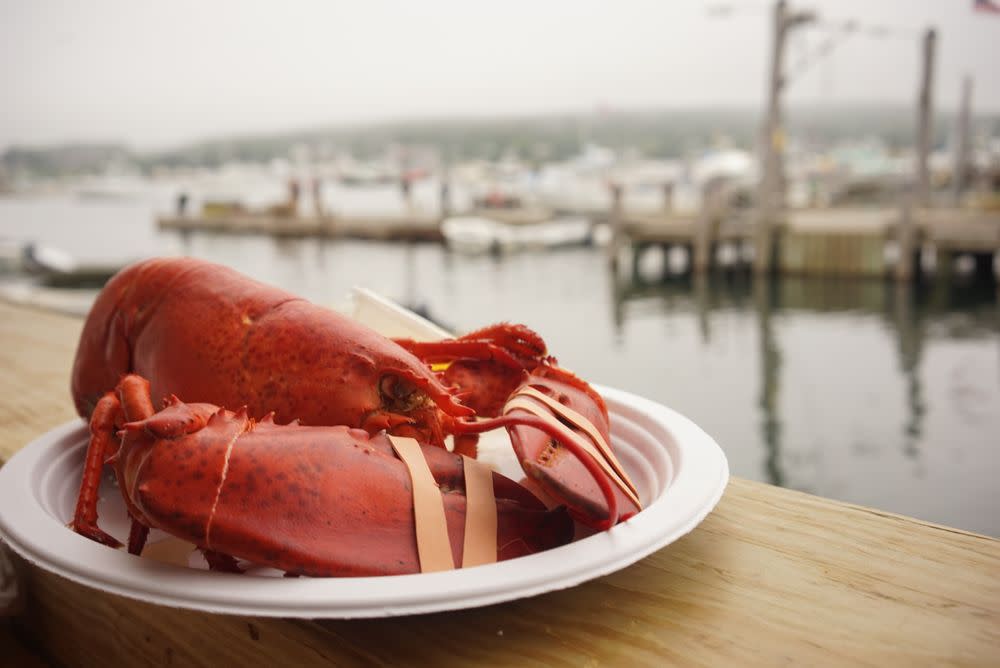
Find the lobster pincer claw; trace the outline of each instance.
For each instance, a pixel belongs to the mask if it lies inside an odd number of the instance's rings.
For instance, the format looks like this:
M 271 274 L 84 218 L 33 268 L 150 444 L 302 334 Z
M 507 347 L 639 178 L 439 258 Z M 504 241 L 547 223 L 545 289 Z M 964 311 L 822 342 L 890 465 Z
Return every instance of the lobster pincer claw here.
M 639 512 L 642 507 L 639 493 L 610 445 L 608 412 L 602 398 L 588 384 L 571 373 L 558 367 L 543 365 L 535 369 L 508 398 L 499 417 L 472 423 L 460 423 L 459 432 L 480 433 L 502 426 L 506 428 L 523 470 L 553 500 L 566 506 L 574 519 L 592 528 L 604 530 Z
M 572 433 L 611 482 L 619 517 L 615 518 L 601 487 L 580 458 L 572 455 L 560 441 L 528 426 L 515 426 L 509 430 L 513 446 L 527 475 L 536 481 L 550 495 L 567 505 L 574 518 L 591 527 L 604 529 L 620 520 L 626 520 L 642 509 L 638 491 L 616 457 L 610 444 L 608 416 L 602 402 L 598 404 L 587 390 L 567 381 L 576 377 L 562 378 L 533 375 L 529 383 L 512 397 L 505 410 L 509 413 L 525 411 L 543 415 L 546 410 L 554 415 L 547 419 L 560 422 L 563 430 Z

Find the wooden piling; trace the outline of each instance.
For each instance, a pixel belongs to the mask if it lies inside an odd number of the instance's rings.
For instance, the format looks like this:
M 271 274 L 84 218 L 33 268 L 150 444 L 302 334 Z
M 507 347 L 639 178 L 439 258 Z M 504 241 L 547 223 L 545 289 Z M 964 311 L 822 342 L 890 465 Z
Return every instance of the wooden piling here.
M 702 204 L 694 232 L 692 247 L 692 270 L 694 274 L 704 274 L 711 268 L 711 250 L 713 245 L 715 221 L 718 212 L 720 196 L 718 184 L 711 184 L 705 188 L 702 199 Z
M 673 212 L 674 194 L 674 182 L 668 182 L 663 184 L 662 190 L 663 194 L 663 199 L 662 206 L 664 214 L 669 214 Z
M 936 48 L 936 31 L 931 27 L 925 31 L 922 43 L 922 64 L 921 85 L 918 98 L 917 146 L 916 204 L 920 206 L 928 206 L 930 202 L 930 187 L 929 154 L 932 142 L 933 124 L 932 125 L 934 71 Z
M 623 200 L 623 185 L 612 181 L 609 185 L 611 197 L 611 207 L 609 219 L 611 230 L 611 239 L 607 246 L 608 258 L 612 271 L 617 272 L 620 252 L 620 248 L 624 240 L 623 227 L 624 223 Z
M 969 165 L 969 155 L 971 146 L 970 135 L 970 124 L 972 89 L 972 79 L 968 75 L 963 78 L 960 108 L 957 120 L 956 133 L 957 137 L 955 163 L 953 170 L 952 187 L 953 202 L 956 207 L 960 204 L 964 188 Z

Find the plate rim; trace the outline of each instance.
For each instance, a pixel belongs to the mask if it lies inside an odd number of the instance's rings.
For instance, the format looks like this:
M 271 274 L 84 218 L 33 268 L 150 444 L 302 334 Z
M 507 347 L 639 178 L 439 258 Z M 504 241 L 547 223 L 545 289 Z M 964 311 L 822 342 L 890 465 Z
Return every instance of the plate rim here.
M 475 608 L 564 589 L 617 571 L 637 562 L 691 532 L 718 505 L 730 478 L 728 461 L 721 447 L 693 421 L 667 406 L 623 390 L 594 385 L 618 414 L 644 417 L 671 435 L 685 464 L 676 467 L 675 479 L 643 512 L 609 530 L 551 550 L 495 564 L 439 573 L 345 578 L 249 578 L 239 575 L 188 569 L 114 551 L 69 531 L 52 533 L 54 545 L 41 545 L 31 539 L 31 522 L 38 521 L 51 528 L 54 518 L 36 502 L 35 487 L 44 470 L 39 471 L 38 456 L 42 448 L 52 448 L 88 428 L 79 418 L 56 427 L 35 438 L 0 467 L 0 537 L 19 555 L 41 568 L 81 584 L 143 602 L 214 613 L 271 617 L 320 618 L 371 618 Z M 410 593 L 394 601 L 372 600 L 371 588 Z M 686 512 L 678 518 L 665 501 L 685 503 Z M 585 557 L 590 547 L 588 559 L 567 559 L 567 551 L 582 552 Z M 668 530 L 657 531 L 657 522 L 667 519 Z M 4 508 L 18 508 L 18 512 L 4 513 Z M 203 587 L 210 580 L 217 587 Z

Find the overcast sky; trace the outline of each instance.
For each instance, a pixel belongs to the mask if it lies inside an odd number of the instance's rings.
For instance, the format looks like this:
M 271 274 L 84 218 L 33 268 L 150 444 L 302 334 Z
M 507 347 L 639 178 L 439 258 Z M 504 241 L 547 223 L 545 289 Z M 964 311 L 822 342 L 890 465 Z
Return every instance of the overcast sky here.
M 108 1 L 0 0 L 0 147 L 76 140 L 123 141 L 140 148 L 155 148 L 211 136 L 383 119 L 680 106 L 762 104 L 768 39 L 767 2 L 735 2 L 740 11 L 726 18 L 713 18 L 705 9 L 715 3 L 687 0 L 641 2 L 421 0 L 417 2 L 283 0 L 276 2 L 174 0 L 170 2 Z M 812 8 L 829 20 L 852 18 L 916 32 L 933 23 L 940 31 L 936 94 L 941 107 L 955 108 L 963 73 L 974 76 L 976 109 L 1000 110 L 1000 16 L 974 13 L 971 0 L 799 0 L 794 6 Z M 919 63 L 917 37 L 876 40 L 855 35 L 790 86 L 789 102 L 910 104 L 915 98 Z M 804 29 L 790 46 L 791 62 L 824 40 L 826 32 Z

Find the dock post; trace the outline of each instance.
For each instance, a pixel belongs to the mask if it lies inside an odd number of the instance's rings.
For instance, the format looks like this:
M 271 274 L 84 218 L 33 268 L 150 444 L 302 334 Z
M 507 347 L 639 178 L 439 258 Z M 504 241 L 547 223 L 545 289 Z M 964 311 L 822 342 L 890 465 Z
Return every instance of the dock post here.
M 948 301 L 948 296 L 953 275 L 954 265 L 954 254 L 951 249 L 936 245 L 934 249 L 935 255 L 934 279 L 932 293 L 932 303 L 937 306 L 946 306 Z
M 897 227 L 897 241 L 899 249 L 899 255 L 896 267 L 895 277 L 898 282 L 906 282 L 911 280 L 914 275 L 915 238 L 913 216 L 913 201 L 915 196 L 908 187 L 904 186 L 901 198 L 901 206 L 899 223 Z
M 929 156 L 932 140 L 933 86 L 936 43 L 936 32 L 934 28 L 929 28 L 925 31 L 922 43 L 922 61 L 921 84 L 918 100 L 917 147 L 917 161 L 916 206 L 925 207 L 930 204 L 930 187 Z
M 952 183 L 953 189 L 953 199 L 956 206 L 960 205 L 968 169 L 970 145 L 970 122 L 972 90 L 973 86 L 971 77 L 967 75 L 963 78 L 960 108 L 957 123 L 957 141 Z
M 916 150 L 917 154 L 915 183 L 912 189 L 904 187 L 900 222 L 897 235 L 900 252 L 899 261 L 896 268 L 896 281 L 908 281 L 914 278 L 915 232 L 915 207 L 927 207 L 930 202 L 930 182 L 928 158 L 932 136 L 932 95 L 936 37 L 936 31 L 929 27 L 925 32 L 922 41 L 922 64 L 920 90 L 918 96 L 918 108 Z
M 313 205 L 316 217 L 320 220 L 325 216 L 325 208 L 323 200 L 323 190 L 322 179 L 318 174 L 312 177 L 311 186 Z
M 700 212 L 696 224 L 693 241 L 693 254 L 692 270 L 695 275 L 705 273 L 710 269 L 711 261 L 711 250 L 713 238 L 713 229 L 718 207 L 718 183 L 711 183 L 704 188 Z
M 611 198 L 610 218 L 611 236 L 608 246 L 608 258 L 612 271 L 617 273 L 618 269 L 620 252 L 624 234 L 623 197 L 623 186 L 616 182 L 610 182 L 609 187 Z
M 780 94 L 783 84 L 783 60 L 787 30 L 785 24 L 787 9 L 786 2 L 780 0 L 775 3 L 772 32 L 771 56 L 768 86 L 768 105 L 761 139 L 762 157 L 762 173 L 758 192 L 757 211 L 754 234 L 754 271 L 758 274 L 767 274 L 771 272 L 773 243 L 771 228 L 778 197 L 777 191 L 782 187 L 782 161 L 783 139 L 781 124 Z
M 815 20 L 815 14 L 809 11 L 790 11 L 785 0 L 778 0 L 774 7 L 770 64 L 765 119 L 760 144 L 762 151 L 762 176 L 759 184 L 755 236 L 754 271 L 758 274 L 767 274 L 772 271 L 774 248 L 774 237 L 772 229 L 779 212 L 784 209 L 785 193 L 785 179 L 783 163 L 784 139 L 781 108 L 781 95 L 787 83 L 783 63 L 788 34 L 792 29 Z

